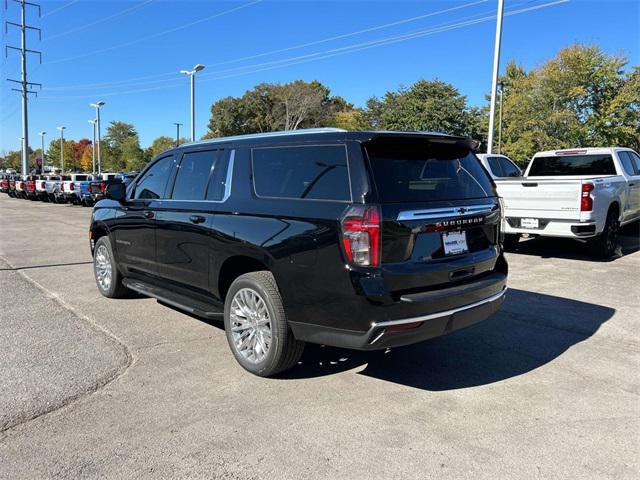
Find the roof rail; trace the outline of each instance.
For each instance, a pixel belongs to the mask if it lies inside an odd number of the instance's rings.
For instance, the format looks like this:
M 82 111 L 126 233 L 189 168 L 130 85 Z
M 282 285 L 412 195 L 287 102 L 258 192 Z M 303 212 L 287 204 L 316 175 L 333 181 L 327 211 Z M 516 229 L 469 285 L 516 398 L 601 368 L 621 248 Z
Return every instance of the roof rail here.
M 181 146 L 188 145 L 194 145 L 225 142 L 235 140 L 256 139 L 273 137 L 295 135 L 312 134 L 333 133 L 346 132 L 346 129 L 327 127 L 325 128 L 314 128 L 291 130 L 268 132 L 252 134 L 247 134 L 232 136 L 209 139 L 186 143 L 181 144 Z

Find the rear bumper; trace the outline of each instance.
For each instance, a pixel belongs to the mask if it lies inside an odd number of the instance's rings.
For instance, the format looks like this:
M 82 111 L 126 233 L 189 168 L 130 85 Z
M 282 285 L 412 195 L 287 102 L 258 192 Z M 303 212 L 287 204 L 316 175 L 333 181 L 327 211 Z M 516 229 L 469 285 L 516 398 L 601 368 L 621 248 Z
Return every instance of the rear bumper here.
M 290 322 L 294 334 L 298 339 L 314 343 L 359 350 L 376 350 L 413 344 L 450 333 L 472 325 L 486 319 L 496 312 L 504 300 L 507 287 L 503 286 L 499 292 L 481 300 L 448 310 L 425 315 L 371 323 L 370 328 L 364 332 L 357 332 L 301 323 Z
M 520 217 L 506 217 L 504 233 L 509 234 L 525 234 L 541 236 L 576 238 L 587 238 L 595 236 L 602 232 L 604 226 L 594 220 L 585 222 L 554 219 L 539 219 L 540 223 L 540 228 L 536 229 L 519 227 Z

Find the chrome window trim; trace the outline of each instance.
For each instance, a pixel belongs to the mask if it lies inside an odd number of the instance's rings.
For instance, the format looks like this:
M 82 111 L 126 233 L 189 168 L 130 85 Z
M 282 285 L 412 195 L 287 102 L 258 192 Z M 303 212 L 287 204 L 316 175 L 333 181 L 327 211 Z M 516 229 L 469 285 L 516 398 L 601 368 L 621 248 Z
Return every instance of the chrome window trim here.
M 490 204 L 472 205 L 467 205 L 452 207 L 426 209 L 402 211 L 398 214 L 397 221 L 405 221 L 429 219 L 441 218 L 460 217 L 472 216 L 480 214 L 489 213 L 493 210 L 496 205 L 493 203 Z M 465 209 L 461 214 L 460 209 Z
M 395 320 L 384 321 L 376 323 L 373 321 L 367 335 L 372 334 L 375 329 L 404 324 L 427 321 L 439 318 L 453 315 L 460 312 L 478 307 L 488 303 L 494 302 L 504 296 L 508 289 L 506 285 L 500 292 L 484 299 L 476 302 L 452 309 L 427 315 Z M 369 344 L 372 344 L 383 336 L 383 332 L 375 337 Z

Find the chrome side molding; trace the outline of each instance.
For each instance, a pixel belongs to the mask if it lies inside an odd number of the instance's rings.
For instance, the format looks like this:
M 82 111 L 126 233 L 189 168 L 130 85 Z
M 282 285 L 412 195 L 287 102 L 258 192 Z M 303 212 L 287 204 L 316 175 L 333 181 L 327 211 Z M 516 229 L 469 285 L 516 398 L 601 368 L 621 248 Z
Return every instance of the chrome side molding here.
M 456 207 L 451 207 L 428 209 L 404 211 L 399 212 L 397 219 L 399 221 L 404 221 L 441 218 L 459 217 L 472 216 L 482 214 L 490 213 L 497 205 L 493 203 L 489 204 L 475 205 L 468 205 Z

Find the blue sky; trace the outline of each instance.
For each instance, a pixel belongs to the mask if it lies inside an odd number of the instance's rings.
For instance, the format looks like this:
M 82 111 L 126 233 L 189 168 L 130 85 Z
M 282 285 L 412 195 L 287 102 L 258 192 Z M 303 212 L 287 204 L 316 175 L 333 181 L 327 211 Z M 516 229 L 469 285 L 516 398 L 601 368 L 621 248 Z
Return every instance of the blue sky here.
M 30 81 L 44 83 L 42 92 L 30 101 L 30 146 L 39 146 L 38 131 L 46 130 L 50 141 L 57 125 L 65 125 L 67 138 L 91 137 L 92 102 L 103 100 L 108 102 L 102 111 L 103 129 L 111 119 L 134 123 L 144 148 L 158 135 L 175 135 L 174 122 L 181 122 L 188 132 L 188 79 L 177 72 L 202 62 L 207 67 L 197 76 L 197 137 L 205 133 L 211 103 L 227 95 L 239 95 L 259 82 L 286 82 L 294 79 L 319 80 L 335 93 L 362 107 L 368 98 L 424 78 L 438 78 L 452 83 L 475 105 L 482 104 L 490 86 L 497 0 L 335 1 L 283 1 L 279 0 L 209 1 L 122 0 L 118 1 L 79 0 L 43 1 L 40 20 L 34 10 L 29 10 L 30 24 L 42 28 L 42 42 L 31 32 L 28 47 L 43 51 L 43 64 L 38 66 L 37 56 L 29 56 Z M 640 64 L 640 0 L 576 0 L 511 15 L 507 13 L 540 7 L 555 0 L 506 0 L 501 65 L 512 59 L 530 68 L 555 55 L 560 48 L 575 42 L 599 44 L 608 52 L 625 54 L 632 65 Z M 2 89 L 0 93 L 0 150 L 19 148 L 21 132 L 19 96 L 3 78 L 20 78 L 19 56 L 10 50 L 8 58 L 2 60 Z M 9 1 L 9 9 L 3 12 L 3 20 L 19 21 L 19 4 Z M 3 44 L 20 44 L 17 28 L 2 36 Z

